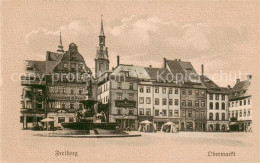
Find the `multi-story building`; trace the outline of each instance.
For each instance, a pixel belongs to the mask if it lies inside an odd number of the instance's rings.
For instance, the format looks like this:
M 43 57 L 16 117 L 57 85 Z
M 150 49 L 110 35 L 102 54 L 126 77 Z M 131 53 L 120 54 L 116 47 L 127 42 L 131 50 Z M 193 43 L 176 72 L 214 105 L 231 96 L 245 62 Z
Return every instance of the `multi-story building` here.
M 217 85 L 211 80 L 207 77 L 203 75 L 201 75 L 201 79 L 203 83 L 207 88 L 207 131 L 227 131 L 229 130 L 229 126 L 228 107 L 228 100 L 229 92 L 228 88 L 222 88 Z
M 46 66 L 44 61 L 35 61 L 27 60 L 29 61 L 25 61 L 25 72 L 21 79 L 22 90 L 21 101 L 21 105 L 22 103 L 20 122 L 23 123 L 23 128 L 30 128 L 32 127 L 46 116 L 45 103 L 45 86 L 46 82 L 45 75 L 45 70 Z
M 47 106 L 46 104 L 47 113 L 48 111 L 47 117 L 55 119 L 54 126 L 58 126 L 61 122 L 71 122 L 75 121 L 75 113 L 77 109 L 83 109 L 84 105 L 80 102 L 86 100 L 87 84 L 86 82 L 87 78 L 91 76 L 91 71 L 86 65 L 84 59 L 80 53 L 78 52 L 77 45 L 72 42 L 69 46 L 69 50 L 64 53 L 59 63 L 54 67 L 52 71 L 47 73 L 46 76 L 47 81 L 46 86 Z M 53 59 L 48 56 L 46 62 Z
M 231 130 L 250 131 L 252 126 L 252 94 L 251 85 L 250 87 L 252 76 L 248 74 L 247 80 L 241 81 L 238 78 L 236 83 L 234 86 L 231 90 L 229 100 L 229 112 L 230 124 L 230 128 Z
M 178 127 L 180 122 L 180 90 L 175 82 L 171 81 L 171 82 L 166 79 L 166 76 L 170 73 L 168 69 L 164 68 L 154 68 L 148 67 L 150 68 L 145 68 L 150 77 L 150 81 L 143 81 L 139 82 L 138 87 L 138 117 L 139 121 L 145 120 L 149 120 L 153 122 L 155 127 L 160 130 L 162 125 L 167 122 L 174 122 Z M 157 79 L 157 73 L 161 74 L 162 79 Z
M 104 80 L 100 80 L 98 84 L 98 95 L 97 97 L 99 101 L 105 104 L 108 103 L 109 109 L 109 122 L 116 122 L 120 128 L 124 129 L 128 127 L 133 130 L 137 130 L 138 128 L 137 110 L 138 92 L 138 82 L 141 80 L 148 80 L 149 76 L 143 67 L 136 66 L 130 65 L 126 65 L 120 64 L 110 73 L 106 73 L 101 76 L 105 76 Z
M 47 52 L 46 57 L 46 61 L 26 61 L 26 72 L 21 83 L 23 87 L 22 100 L 21 120 L 24 128 L 31 127 L 39 123 L 41 119 L 48 117 L 54 119 L 54 126 L 56 127 L 63 122 L 71 122 L 75 121 L 75 113 L 77 109 L 83 109 L 84 105 L 80 103 L 86 99 L 87 86 L 86 81 L 92 74 L 89 68 L 87 67 L 83 58 L 79 53 L 76 44 L 73 43 L 69 45 L 69 50 L 64 53 L 62 42 L 60 36 L 60 44 L 58 47 L 57 53 L 53 52 Z
M 205 131 L 206 129 L 206 106 L 207 100 L 206 91 L 206 87 L 201 83 L 199 75 L 198 75 L 190 62 L 185 62 L 180 60 L 174 59 L 176 60 L 168 60 L 164 58 L 164 60 L 163 67 L 166 68 L 174 75 L 175 79 L 179 83 L 180 89 L 180 105 L 181 113 L 180 117 L 181 125 L 180 129 L 183 130 L 201 131 Z

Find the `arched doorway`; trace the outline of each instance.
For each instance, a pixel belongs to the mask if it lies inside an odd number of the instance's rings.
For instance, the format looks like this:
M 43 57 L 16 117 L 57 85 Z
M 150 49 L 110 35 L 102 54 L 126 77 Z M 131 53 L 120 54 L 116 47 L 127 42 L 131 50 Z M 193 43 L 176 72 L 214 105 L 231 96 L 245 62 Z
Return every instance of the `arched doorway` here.
M 220 125 L 218 124 L 216 124 L 216 131 L 220 131 Z
M 226 129 L 225 125 L 223 124 L 221 128 L 221 131 L 225 131 Z
M 213 126 L 214 125 L 210 124 L 210 131 L 213 131 Z

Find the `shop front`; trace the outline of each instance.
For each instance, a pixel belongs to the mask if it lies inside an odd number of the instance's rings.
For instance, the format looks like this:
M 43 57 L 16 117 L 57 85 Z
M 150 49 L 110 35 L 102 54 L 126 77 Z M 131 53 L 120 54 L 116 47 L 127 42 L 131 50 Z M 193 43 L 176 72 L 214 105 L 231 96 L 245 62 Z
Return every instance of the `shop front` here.
M 216 121 L 218 122 L 214 121 L 208 121 L 207 124 L 207 131 L 211 131 L 211 132 L 215 131 L 218 132 L 222 132 L 229 131 L 229 121 Z
M 118 127 L 119 125 L 120 129 L 126 130 L 128 128 L 131 130 L 138 130 L 138 122 L 137 117 L 133 116 L 118 116 L 114 117 L 115 119 L 115 121 Z
M 157 131 L 160 131 L 163 125 L 168 122 L 173 122 L 179 129 L 180 124 L 180 120 L 175 118 L 154 118 L 154 125 Z

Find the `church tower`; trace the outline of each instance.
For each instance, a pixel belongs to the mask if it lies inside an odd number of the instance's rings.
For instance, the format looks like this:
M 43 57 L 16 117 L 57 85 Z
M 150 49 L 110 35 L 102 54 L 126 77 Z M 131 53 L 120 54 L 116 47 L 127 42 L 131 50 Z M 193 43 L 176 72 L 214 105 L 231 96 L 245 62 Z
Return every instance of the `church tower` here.
M 98 77 L 104 73 L 105 72 L 109 70 L 109 64 L 108 49 L 105 45 L 105 36 L 103 26 L 102 14 L 101 16 L 101 29 L 99 37 L 99 47 L 97 47 L 97 53 L 95 59 L 95 69 L 96 77 Z
M 62 53 L 63 55 L 64 52 L 62 42 L 61 29 L 60 32 L 60 45 L 58 45 L 58 50 L 57 51 L 58 53 Z

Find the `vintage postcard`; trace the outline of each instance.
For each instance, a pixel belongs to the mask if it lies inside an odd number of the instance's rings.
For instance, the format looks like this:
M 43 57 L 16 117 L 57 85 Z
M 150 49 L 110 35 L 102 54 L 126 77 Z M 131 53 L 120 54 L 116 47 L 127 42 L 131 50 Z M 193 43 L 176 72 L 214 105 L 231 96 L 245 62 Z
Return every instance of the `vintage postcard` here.
M 259 1 L 255 0 L 161 0 L 112 0 L 108 1 L 102 0 L 1 0 L 1 18 L 0 39 L 1 49 L 0 84 L 1 88 L 0 125 L 0 162 L 259 162 L 259 72 L 260 50 Z

